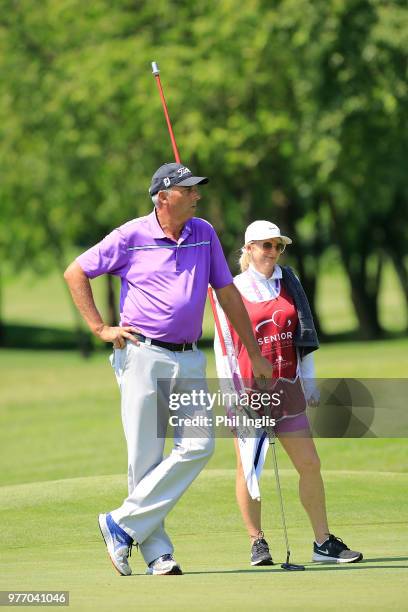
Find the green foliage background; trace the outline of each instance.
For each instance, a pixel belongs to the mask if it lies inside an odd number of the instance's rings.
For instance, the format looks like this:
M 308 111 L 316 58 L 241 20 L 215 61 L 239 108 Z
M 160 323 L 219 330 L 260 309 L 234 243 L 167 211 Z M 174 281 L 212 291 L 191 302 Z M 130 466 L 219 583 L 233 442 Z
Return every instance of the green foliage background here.
M 152 209 L 147 192 L 153 170 L 173 158 L 157 90 L 149 68 L 152 59 L 159 64 L 182 159 L 197 172 L 210 176 L 202 212 L 215 226 L 231 259 L 241 242 L 244 226 L 256 218 L 272 218 L 295 238 L 291 261 L 302 277 L 318 322 L 317 283 L 322 255 L 334 245 L 346 272 L 361 335 L 369 339 L 383 334 L 378 312 L 378 290 L 386 260 L 392 264 L 400 282 L 402 310 L 408 306 L 407 131 L 408 99 L 407 78 L 408 10 L 405 2 L 378 0 L 250 0 L 242 5 L 230 0 L 215 2 L 99 0 L 88 3 L 75 0 L 3 0 L 0 21 L 0 200 L 1 212 L 0 247 L 6 267 L 31 267 L 40 272 L 56 264 L 61 272 L 70 259 L 66 250 L 85 248 L 97 241 L 113 227 Z

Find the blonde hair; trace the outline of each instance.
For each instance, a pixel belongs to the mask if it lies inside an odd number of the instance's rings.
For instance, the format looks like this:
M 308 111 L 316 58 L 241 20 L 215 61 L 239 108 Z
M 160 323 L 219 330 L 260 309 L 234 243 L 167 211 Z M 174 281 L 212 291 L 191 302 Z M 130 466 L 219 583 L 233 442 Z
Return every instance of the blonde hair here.
M 250 254 L 248 250 L 247 251 L 246 246 L 243 246 L 241 250 L 241 254 L 238 261 L 241 271 L 241 272 L 245 272 L 248 269 L 250 261 Z

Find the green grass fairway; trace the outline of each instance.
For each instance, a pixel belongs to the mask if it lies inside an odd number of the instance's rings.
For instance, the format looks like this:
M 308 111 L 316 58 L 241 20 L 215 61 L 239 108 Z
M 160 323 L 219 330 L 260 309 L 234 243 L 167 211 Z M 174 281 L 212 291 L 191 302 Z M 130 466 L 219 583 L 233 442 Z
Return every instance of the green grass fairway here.
M 186 574 L 181 577 L 144 577 L 145 569 L 137 549 L 132 554 L 133 577 L 118 577 L 111 565 L 97 527 L 96 514 L 118 507 L 126 493 L 126 453 L 120 418 L 117 387 L 105 353 L 98 353 L 85 362 L 75 353 L 0 350 L 0 541 L 1 561 L 0 590 L 70 590 L 71 610 L 217 610 L 275 609 L 280 610 L 407 609 L 408 559 L 408 506 L 405 499 L 408 485 L 408 460 L 405 439 L 316 440 L 324 471 L 330 529 L 356 549 L 364 551 L 364 562 L 348 566 L 323 566 L 310 563 L 312 532 L 297 495 L 297 478 L 286 456 L 278 447 L 278 454 L 293 561 L 307 564 L 305 573 L 286 573 L 279 567 L 253 569 L 248 562 L 249 545 L 234 498 L 234 458 L 231 440 L 217 440 L 217 451 L 203 472 L 168 517 L 167 526 L 176 547 L 176 555 Z M 318 375 L 378 376 L 384 363 L 395 376 L 406 376 L 407 340 L 325 346 L 316 357 Z M 270 456 L 262 483 L 264 515 L 263 525 L 276 562 L 284 562 L 285 552 Z M 209 375 L 214 375 L 212 356 L 209 351 Z
M 347 566 L 319 565 L 310 563 L 312 538 L 309 526 L 296 497 L 296 479 L 292 470 L 282 470 L 282 478 L 293 561 L 307 565 L 304 573 L 287 573 L 277 565 L 271 568 L 251 568 L 248 563 L 248 545 L 233 498 L 233 470 L 214 469 L 205 471 L 169 516 L 167 525 L 176 545 L 176 552 L 186 574 L 181 577 L 152 577 L 143 575 L 145 568 L 138 552 L 134 549 L 131 561 L 135 575 L 126 578 L 116 575 L 106 554 L 96 522 L 97 513 L 115 506 L 124 494 L 126 485 L 123 475 L 89 477 L 11 486 L 0 488 L 3 562 L 0 584 L 2 590 L 59 589 L 69 590 L 72 610 L 105 610 L 130 609 L 174 611 L 180 609 L 202 610 L 293 609 L 317 610 L 364 609 L 392 610 L 406 609 L 408 561 L 405 533 L 408 525 L 408 510 L 403 505 L 403 492 L 408 486 L 408 474 L 385 472 L 328 471 L 325 475 L 332 530 L 354 546 L 364 551 L 365 561 Z M 267 469 L 263 477 L 265 527 L 275 560 L 280 563 L 285 557 L 272 471 Z

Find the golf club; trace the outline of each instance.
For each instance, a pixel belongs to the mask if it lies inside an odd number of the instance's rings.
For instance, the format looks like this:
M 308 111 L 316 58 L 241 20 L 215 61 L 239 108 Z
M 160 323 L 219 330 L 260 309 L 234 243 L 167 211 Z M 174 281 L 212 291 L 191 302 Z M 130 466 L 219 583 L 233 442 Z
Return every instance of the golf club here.
M 152 72 L 155 78 L 157 85 L 166 121 L 169 133 L 175 159 L 176 163 L 181 163 L 181 160 L 168 111 L 160 77 L 160 71 L 157 62 L 153 61 L 151 62 Z M 216 309 L 212 292 L 210 286 L 208 289 L 208 294 L 215 322 L 219 333 L 219 337 L 222 338 L 218 317 L 216 313 Z M 223 354 L 226 355 L 225 344 L 223 347 Z
M 181 163 L 180 157 L 172 127 L 170 117 L 168 111 L 160 78 L 160 71 L 157 62 L 152 62 L 152 72 L 155 78 L 159 92 L 168 129 L 173 149 L 174 156 L 177 163 Z
M 265 426 L 264 430 L 268 437 L 269 444 L 272 449 L 272 453 L 276 486 L 280 506 L 281 518 L 284 534 L 286 549 L 286 563 L 281 564 L 281 568 L 288 571 L 304 571 L 306 566 L 291 563 L 289 562 L 290 556 L 290 552 L 288 536 L 283 501 L 283 497 L 281 489 L 275 443 L 276 441 L 276 436 L 273 427 Z M 242 408 L 249 418 L 259 418 L 259 414 L 255 411 L 247 406 Z
M 282 568 L 289 571 L 301 571 L 305 570 L 305 566 L 291 563 L 289 562 L 290 556 L 290 551 L 285 517 L 282 493 L 280 483 L 275 444 L 276 438 L 273 428 L 267 428 L 267 432 L 269 440 L 269 443 L 272 449 L 273 462 L 275 475 L 276 487 L 280 504 L 282 524 L 284 533 L 286 548 L 286 562 L 280 565 Z
M 280 504 L 282 521 L 284 532 L 287 552 L 286 563 L 280 564 L 283 569 L 291 571 L 300 571 L 305 570 L 305 566 L 289 563 L 290 553 L 284 510 L 282 494 L 280 484 L 276 454 L 275 447 L 275 435 L 273 429 L 268 428 L 267 433 L 269 438 L 269 442 L 273 450 L 273 459 L 276 483 Z M 157 62 L 152 61 L 152 72 L 155 78 L 158 88 L 169 133 L 173 149 L 174 156 L 177 163 L 181 163 L 179 152 L 173 131 L 160 78 L 160 71 Z M 224 340 L 221 332 L 221 328 L 211 287 L 208 287 L 208 293 L 210 302 L 216 327 L 219 335 L 223 357 L 228 362 L 228 357 Z M 231 378 L 232 373 L 229 367 Z

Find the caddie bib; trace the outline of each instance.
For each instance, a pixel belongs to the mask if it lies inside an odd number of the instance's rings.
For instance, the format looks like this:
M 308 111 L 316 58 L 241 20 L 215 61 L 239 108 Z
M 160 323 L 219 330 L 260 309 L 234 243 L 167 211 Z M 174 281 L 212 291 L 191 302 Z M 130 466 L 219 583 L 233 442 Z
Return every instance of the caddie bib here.
M 262 355 L 270 361 L 273 367 L 273 378 L 295 378 L 297 371 L 297 355 L 294 343 L 295 332 L 298 322 L 297 312 L 293 300 L 282 285 L 280 294 L 277 298 L 261 302 L 251 302 L 242 296 L 243 301 L 248 312 L 256 339 L 260 348 Z M 230 331 L 237 356 L 242 379 L 252 379 L 252 366 L 246 349 L 233 327 L 229 324 Z
M 297 375 L 297 356 L 296 347 L 294 343 L 295 331 L 298 324 L 298 316 L 294 301 L 282 284 L 278 298 L 257 302 L 251 302 L 241 295 L 251 321 L 254 334 L 263 356 L 269 360 L 273 367 L 273 379 L 279 379 L 270 390 L 281 393 L 281 402 L 279 406 L 273 409 L 272 414 L 279 420 L 283 417 L 296 415 L 305 410 L 306 404 L 300 379 Z M 258 388 L 253 376 L 252 367 L 247 351 L 233 327 L 228 323 L 238 361 L 240 372 L 245 388 L 254 390 Z M 254 279 L 253 286 L 255 293 L 257 293 Z

